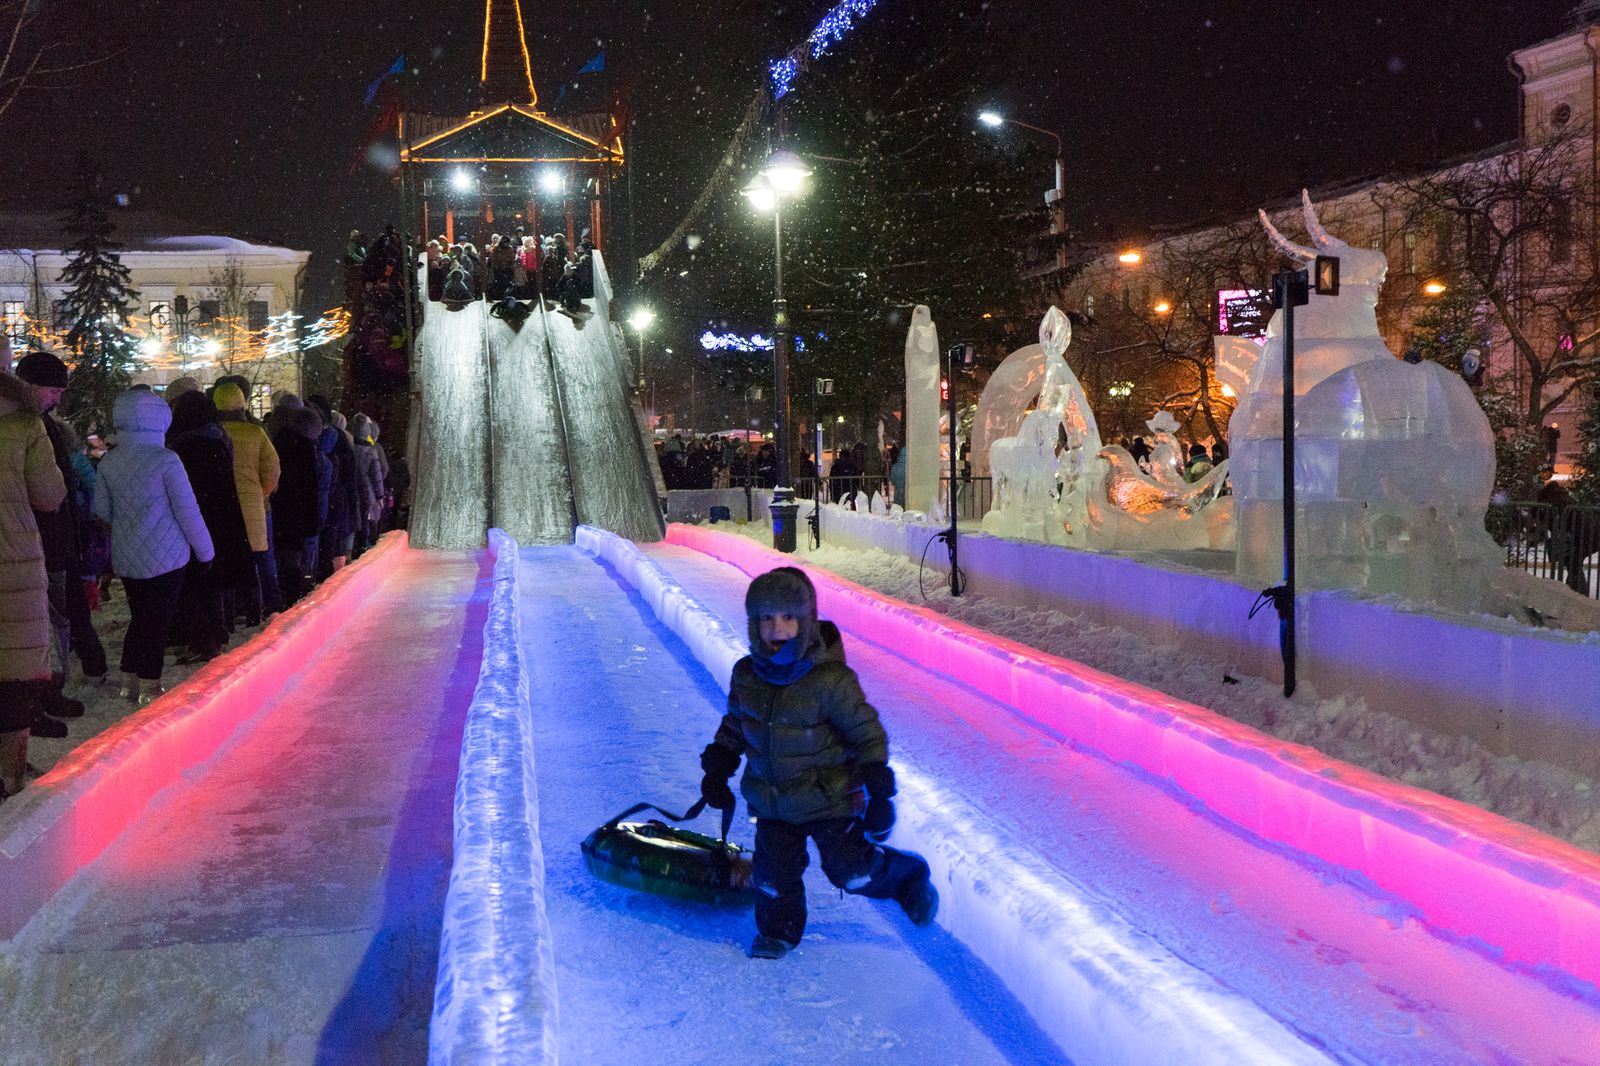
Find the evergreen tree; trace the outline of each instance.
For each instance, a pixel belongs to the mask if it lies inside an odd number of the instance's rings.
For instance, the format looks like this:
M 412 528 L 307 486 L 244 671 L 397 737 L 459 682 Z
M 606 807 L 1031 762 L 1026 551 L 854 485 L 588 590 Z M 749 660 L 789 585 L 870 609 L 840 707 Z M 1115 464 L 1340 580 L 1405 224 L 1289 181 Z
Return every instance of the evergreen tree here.
M 138 349 L 125 327 L 138 304 L 139 294 L 129 286 L 130 274 L 117 253 L 121 245 L 112 239 L 115 227 L 108 214 L 109 198 L 101 192 L 101 177 L 95 165 L 85 156 L 79 158 L 79 184 L 62 224 L 68 262 L 61 272 L 61 281 L 70 287 L 62 302 L 62 316 L 68 327 L 66 339 L 76 358 L 68 392 L 63 401 L 63 412 L 81 432 L 104 432 L 110 425 L 111 408 L 117 394 L 128 387 Z

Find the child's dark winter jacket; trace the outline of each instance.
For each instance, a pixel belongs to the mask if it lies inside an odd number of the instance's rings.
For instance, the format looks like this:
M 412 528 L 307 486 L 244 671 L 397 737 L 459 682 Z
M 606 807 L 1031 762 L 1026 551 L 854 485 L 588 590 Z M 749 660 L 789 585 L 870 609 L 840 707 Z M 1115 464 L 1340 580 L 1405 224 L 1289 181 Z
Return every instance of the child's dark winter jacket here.
M 799 678 L 783 683 L 783 672 L 748 655 L 736 664 L 732 673 L 728 709 L 713 743 L 733 756 L 748 755 L 740 789 L 752 815 L 794 823 L 859 815 L 865 803 L 858 767 L 888 762 L 887 737 L 853 670 L 847 665 L 839 630 L 825 620 L 809 636 L 809 646 L 797 658 L 810 661 L 810 669 L 791 670 Z

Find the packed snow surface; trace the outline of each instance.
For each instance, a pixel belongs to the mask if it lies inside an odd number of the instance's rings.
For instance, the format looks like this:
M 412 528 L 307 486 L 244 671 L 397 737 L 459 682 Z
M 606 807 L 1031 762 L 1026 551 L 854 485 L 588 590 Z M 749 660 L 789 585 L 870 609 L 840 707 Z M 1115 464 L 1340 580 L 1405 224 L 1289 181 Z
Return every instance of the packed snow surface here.
M 755 930 L 749 912 L 672 901 L 597 881 L 583 865 L 579 844 L 594 828 L 640 799 L 682 811 L 698 795 L 699 753 L 715 732 L 726 699 L 716 683 L 615 575 L 574 548 L 532 548 L 523 550 L 522 624 L 534 717 L 548 910 L 555 950 L 561 1061 L 576 1063 L 1059 1063 L 1064 1057 L 1004 986 L 946 931 L 913 928 L 894 904 L 838 895 L 814 865 L 807 874 L 810 923 L 799 951 L 778 962 L 750 960 L 744 952 Z M 748 847 L 754 831 L 740 816 L 732 835 Z M 695 828 L 716 832 L 708 815 Z
M 363 605 L 360 615 L 207 765 L 170 791 L 0 949 L 0 1063 L 179 1063 L 422 1062 L 426 1055 L 441 907 L 450 868 L 451 803 L 464 716 L 478 673 L 484 610 L 479 560 L 458 555 L 418 554 Z
M 849 656 L 890 730 L 892 760 L 902 771 L 903 842 L 925 849 L 939 879 L 968 879 L 982 890 L 958 895 L 961 912 L 949 915 L 977 954 L 1005 966 L 1030 922 L 1041 922 L 1075 950 L 1071 971 L 1093 990 L 1028 973 L 1008 978 L 1013 991 L 1042 1019 L 1067 1012 L 1087 1020 L 1066 1030 L 1063 1041 L 1083 1061 L 1154 1061 L 1112 1019 L 1124 1008 L 1157 1025 L 1175 1001 L 1190 1007 L 1192 1026 L 1268 1040 L 1258 1009 L 1296 1036 L 1298 1051 L 1266 1055 L 1276 1062 L 1310 1053 L 1340 1062 L 1579 1062 L 1591 1057 L 1600 1027 L 1600 1002 L 1592 990 L 1559 989 L 1428 931 L 1405 907 L 1323 866 L 1265 847 L 1136 773 L 1074 750 L 1031 720 L 871 643 L 872 634 L 848 632 Z M 744 574 L 685 548 L 656 545 L 641 550 L 716 617 L 709 625 L 740 622 Z M 1208 975 L 1219 1001 L 1201 1008 L 1188 968 Z M 1218 1061 L 1216 1048 L 1183 1054 L 1183 1061 Z M 1132 942 L 1119 928 L 1146 938 L 1138 953 L 1113 950 Z M 693 611 L 677 612 L 674 626 L 693 628 Z
M 1175 645 L 1157 643 L 1117 627 L 1095 624 L 1079 615 L 1050 609 L 1018 607 L 974 594 L 951 598 L 945 577 L 894 554 L 875 549 L 855 550 L 826 544 L 819 550 L 802 543 L 798 554 L 807 561 L 874 590 L 948 615 L 956 620 L 1140 684 L 1213 711 L 1284 740 L 1305 745 L 1378 774 L 1484 808 L 1591 851 L 1600 852 L 1600 788 L 1593 779 L 1547 763 L 1494 754 L 1469 739 L 1425 729 L 1403 718 L 1370 709 L 1359 697 L 1320 697 L 1314 686 L 1301 682 L 1294 697 L 1285 700 L 1280 685 L 1245 673 L 1228 663 Z M 725 527 L 770 545 L 770 529 L 754 524 Z

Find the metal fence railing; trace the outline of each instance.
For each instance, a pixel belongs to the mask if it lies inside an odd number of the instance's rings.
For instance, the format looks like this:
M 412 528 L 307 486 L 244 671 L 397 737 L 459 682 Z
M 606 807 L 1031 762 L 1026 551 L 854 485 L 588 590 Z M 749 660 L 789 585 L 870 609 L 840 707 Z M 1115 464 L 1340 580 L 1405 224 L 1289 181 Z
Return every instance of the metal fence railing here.
M 1600 506 L 1564 506 L 1535 502 L 1511 502 L 1491 505 L 1486 516 L 1486 525 L 1492 537 L 1506 550 L 1506 565 L 1539 576 L 1561 581 L 1585 595 L 1600 596 L 1600 557 Z
M 957 515 L 960 520 L 980 521 L 993 507 L 993 482 L 991 477 L 962 477 L 958 479 L 957 504 Z M 942 476 L 940 483 L 940 491 L 941 499 L 949 499 L 950 477 Z

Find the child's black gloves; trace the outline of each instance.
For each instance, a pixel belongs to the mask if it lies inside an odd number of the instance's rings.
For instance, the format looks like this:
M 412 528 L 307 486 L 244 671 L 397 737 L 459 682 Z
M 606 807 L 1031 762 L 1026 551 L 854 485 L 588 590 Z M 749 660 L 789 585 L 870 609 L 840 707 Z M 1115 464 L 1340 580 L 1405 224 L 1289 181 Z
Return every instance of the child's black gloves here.
M 701 785 L 701 795 L 707 805 L 719 810 L 733 810 L 737 802 L 727 781 L 738 768 L 740 757 L 713 742 L 702 751 L 701 764 L 705 773 Z
M 866 837 L 880 844 L 887 839 L 895 822 L 895 813 L 891 798 L 897 793 L 893 771 L 885 764 L 870 764 L 860 767 L 860 775 L 868 796 L 868 802 L 861 821 Z

